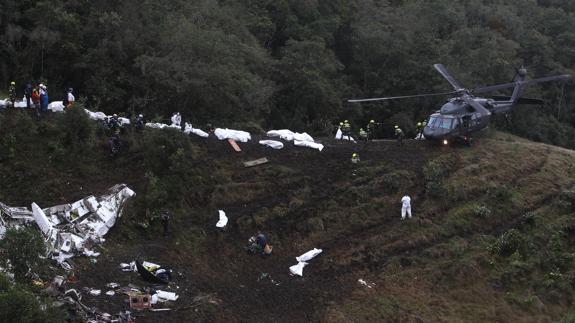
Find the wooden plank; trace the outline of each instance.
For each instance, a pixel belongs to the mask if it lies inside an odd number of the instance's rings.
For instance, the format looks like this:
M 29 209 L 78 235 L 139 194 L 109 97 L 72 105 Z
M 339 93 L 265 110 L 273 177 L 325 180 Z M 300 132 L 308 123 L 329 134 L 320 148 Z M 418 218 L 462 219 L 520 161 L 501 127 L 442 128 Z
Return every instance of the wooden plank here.
M 229 143 L 236 152 L 241 152 L 241 150 L 239 146 L 236 142 L 236 141 L 232 139 L 228 139 L 228 141 Z
M 269 162 L 269 160 L 265 157 L 254 160 L 250 161 L 248 161 L 243 163 L 244 167 L 251 167 L 255 166 Z

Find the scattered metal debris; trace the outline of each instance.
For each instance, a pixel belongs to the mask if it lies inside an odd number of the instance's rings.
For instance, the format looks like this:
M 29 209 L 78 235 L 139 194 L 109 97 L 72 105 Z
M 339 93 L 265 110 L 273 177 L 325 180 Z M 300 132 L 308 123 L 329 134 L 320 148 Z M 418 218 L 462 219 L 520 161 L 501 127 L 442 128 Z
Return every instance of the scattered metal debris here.
M 360 283 L 360 284 L 365 286 L 371 289 L 372 288 L 375 286 L 375 283 L 368 282 L 365 280 L 360 278 L 359 280 L 358 278 L 358 283 Z
M 265 157 L 254 160 L 250 161 L 248 161 L 243 163 L 244 167 L 251 167 L 267 163 L 270 161 Z

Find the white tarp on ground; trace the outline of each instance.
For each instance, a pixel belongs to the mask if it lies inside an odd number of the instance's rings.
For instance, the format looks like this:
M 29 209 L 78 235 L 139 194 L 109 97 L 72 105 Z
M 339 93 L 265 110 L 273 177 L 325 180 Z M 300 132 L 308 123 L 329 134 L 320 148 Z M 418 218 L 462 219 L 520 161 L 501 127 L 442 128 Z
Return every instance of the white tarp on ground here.
M 343 136 L 341 129 L 342 128 L 338 128 L 337 133 L 336 131 L 335 139 L 342 140 L 347 140 L 351 141 L 356 142 L 354 138 L 350 136 Z
M 273 140 L 261 140 L 260 139 L 259 144 L 264 145 L 270 147 L 274 149 L 281 149 L 285 146 L 284 145 L 282 142 Z
M 286 141 L 292 141 L 294 138 L 294 133 L 291 131 L 287 129 L 284 129 L 280 130 L 271 130 L 267 132 L 267 136 L 270 137 L 278 137 Z
M 104 120 L 107 118 L 106 114 L 102 112 L 93 112 L 87 109 L 84 109 L 90 119 L 95 120 L 100 120 L 98 121 Z
M 324 147 L 323 145 L 318 143 L 307 141 L 298 141 L 294 140 L 294 145 L 298 146 L 307 147 L 319 150 L 320 151 L 322 151 Z
M 227 224 L 228 223 L 228 219 L 223 210 L 219 210 L 219 221 L 217 222 L 216 227 L 220 228 L 224 228 Z
M 298 257 L 296 257 L 296 260 L 299 262 L 306 262 L 312 259 L 318 255 L 322 252 L 322 249 L 320 249 L 314 248 L 314 249 L 307 252 Z
M 168 127 L 168 125 L 161 123 L 146 123 L 145 126 L 152 128 L 158 129 L 162 129 L 166 127 Z
M 185 123 L 185 127 L 184 132 L 185 134 L 189 134 L 191 133 L 199 136 L 205 138 L 209 137 L 209 134 L 205 132 L 200 129 L 194 128 L 193 127 L 191 124 L 187 123 Z
M 271 130 L 267 132 L 267 136 L 272 137 L 279 137 L 284 140 L 289 141 L 293 141 L 296 146 L 308 147 L 322 151 L 324 147 L 323 144 L 315 143 L 313 137 L 306 133 L 295 133 L 291 131 L 286 129 L 280 130 Z
M 303 276 L 303 268 L 309 263 L 304 262 L 300 262 L 296 265 L 292 266 L 289 268 L 290 272 L 294 275 Z
M 305 141 L 314 142 L 314 139 L 308 134 L 304 132 L 305 133 L 295 133 L 287 129 L 283 129 L 281 130 L 271 130 L 266 133 L 268 137 L 278 137 L 284 140 L 289 141 L 297 140 L 298 141 Z
M 99 197 L 90 196 L 71 204 L 67 204 L 41 209 L 36 203 L 32 203 L 31 212 L 23 208 L 12 208 L 0 203 L 0 208 L 3 217 L 2 222 L 16 226 L 20 224 L 22 220 L 31 214 L 33 220 L 44 234 L 52 259 L 62 262 L 69 258 L 80 255 L 96 256 L 100 254 L 89 249 L 94 245 L 103 241 L 103 237 L 115 223 L 117 218 L 121 216 L 122 206 L 127 199 L 135 195 L 135 192 L 124 184 L 118 184 L 109 189 L 107 194 Z
M 305 133 L 294 133 L 294 141 L 303 141 L 314 142 L 314 139 L 308 134 L 304 132 Z
M 118 118 L 120 125 L 130 124 L 131 123 L 129 119 L 128 118 L 120 117 Z
M 105 113 L 101 112 L 93 112 L 87 109 L 84 109 L 90 119 L 95 120 L 104 120 L 109 117 L 111 117 L 112 116 L 107 116 Z M 130 124 L 131 123 L 129 119 L 128 118 L 120 117 L 118 119 L 120 125 Z
M 53 112 L 63 112 L 64 110 L 64 106 L 62 101 L 54 101 L 50 103 L 49 102 L 47 109 Z
M 251 136 L 250 133 L 243 131 L 219 128 L 218 128 L 216 129 L 215 129 L 214 133 L 219 140 L 230 139 L 232 139 L 236 141 L 245 142 L 251 140 Z
M 26 98 L 24 97 L 23 96 L 22 100 L 14 102 L 15 108 L 27 108 Z M 11 102 L 8 98 L 6 99 L 0 100 L 0 107 L 6 107 L 7 103 L 11 104 Z M 31 107 L 32 106 L 32 102 L 30 102 Z

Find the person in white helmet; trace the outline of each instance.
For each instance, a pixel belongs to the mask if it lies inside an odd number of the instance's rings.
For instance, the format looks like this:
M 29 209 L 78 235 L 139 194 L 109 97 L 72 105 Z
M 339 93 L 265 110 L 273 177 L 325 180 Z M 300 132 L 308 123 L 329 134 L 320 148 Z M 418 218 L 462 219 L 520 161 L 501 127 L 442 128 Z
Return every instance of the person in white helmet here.
M 135 122 L 135 127 L 137 131 L 141 131 L 144 127 L 145 124 L 144 117 L 142 114 L 140 114 L 136 117 Z
M 410 218 L 412 217 L 411 210 L 411 199 L 406 193 L 405 196 L 403 196 L 401 200 L 402 204 L 401 215 L 402 218 L 400 219 L 404 220 L 406 216 L 406 215 Z

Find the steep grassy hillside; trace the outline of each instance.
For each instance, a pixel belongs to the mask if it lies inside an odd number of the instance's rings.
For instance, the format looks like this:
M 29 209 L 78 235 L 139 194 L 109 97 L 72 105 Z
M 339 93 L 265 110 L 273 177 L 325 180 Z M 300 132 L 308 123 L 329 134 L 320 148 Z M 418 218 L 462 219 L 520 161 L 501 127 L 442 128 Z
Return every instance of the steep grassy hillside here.
M 89 123 L 81 114 L 59 115 L 37 123 L 24 114 L 4 113 L 0 115 L 1 174 L 0 201 L 20 206 L 35 201 L 45 206 L 74 200 L 122 181 L 132 186 L 138 194 L 109 235 L 96 265 L 83 258 L 76 261 L 79 286 L 102 287 L 107 283 L 146 285 L 136 275 L 120 272 L 117 264 L 139 258 L 172 266 L 177 272 L 172 286 L 181 296 L 170 313 L 137 312 L 138 321 L 323 321 L 327 322 L 366 321 L 541 321 L 571 319 L 575 282 L 574 254 L 575 226 L 575 152 L 542 144 L 537 144 L 502 133 L 488 132 L 473 148 L 432 146 L 424 142 L 407 142 L 403 148 L 387 141 L 355 144 L 323 140 L 326 148 L 321 152 L 288 144 L 280 152 L 257 145 L 258 134 L 236 154 L 224 140 L 189 138 L 175 131 L 147 130 L 139 134 L 126 131 L 120 156 L 112 159 L 105 151 L 105 131 Z M 247 254 L 241 248 L 258 228 L 269 233 L 275 254 L 266 259 Z M 314 247 L 324 249 L 323 254 L 309 263 L 302 278 L 289 276 L 288 267 L 296 264 L 295 257 Z M 111 313 L 127 308 L 121 296 L 99 297 L 83 296 L 86 303 Z M 165 206 L 175 210 L 171 236 L 162 237 L 156 212 Z M 400 221 L 400 199 L 406 192 L 412 196 L 414 219 Z M 231 220 L 225 233 L 215 231 L 218 209 L 225 210 Z M 241 162 L 267 156 L 271 163 L 245 169 Z M 211 301 L 195 307 L 189 307 L 200 296 L 209 295 Z M 363 160 L 355 166 L 348 160 L 356 150 Z M 364 279 L 371 288 L 357 282 Z

